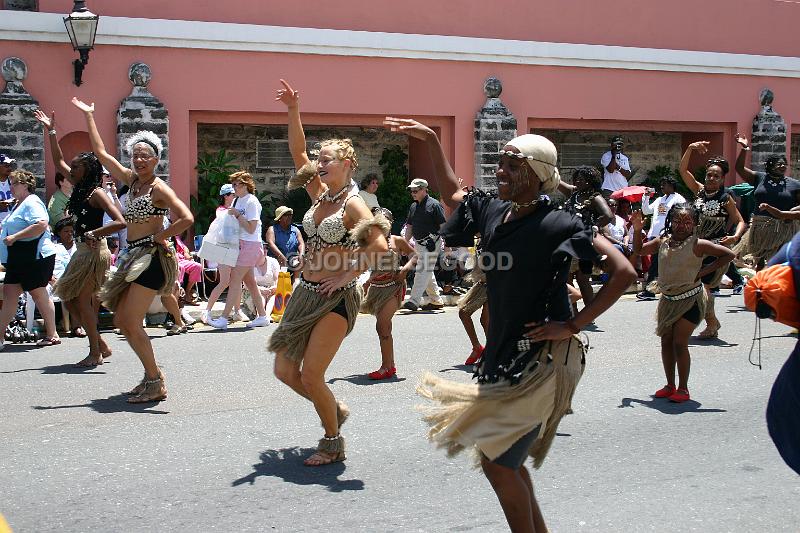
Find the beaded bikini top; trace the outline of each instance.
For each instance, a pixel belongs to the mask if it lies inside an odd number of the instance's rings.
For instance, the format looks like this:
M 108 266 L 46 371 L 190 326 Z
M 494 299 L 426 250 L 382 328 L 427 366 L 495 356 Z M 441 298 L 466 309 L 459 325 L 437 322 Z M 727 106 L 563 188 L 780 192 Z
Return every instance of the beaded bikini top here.
M 352 240 L 343 220 L 346 204 L 349 199 L 358 195 L 354 194 L 348 196 L 343 203 L 341 209 L 326 217 L 316 226 L 314 219 L 314 213 L 321 202 L 321 198 L 306 212 L 303 218 L 303 227 L 308 237 L 307 242 L 306 253 L 311 257 L 317 252 L 325 248 L 336 246 L 340 246 L 347 249 L 353 249 L 357 248 L 357 244 Z
M 167 208 L 159 208 L 153 205 L 151 194 L 153 190 L 153 185 L 146 194 L 134 198 L 132 192 L 127 195 L 126 202 L 126 210 L 124 217 L 127 222 L 138 223 L 144 222 L 153 216 L 166 216 L 169 211 Z

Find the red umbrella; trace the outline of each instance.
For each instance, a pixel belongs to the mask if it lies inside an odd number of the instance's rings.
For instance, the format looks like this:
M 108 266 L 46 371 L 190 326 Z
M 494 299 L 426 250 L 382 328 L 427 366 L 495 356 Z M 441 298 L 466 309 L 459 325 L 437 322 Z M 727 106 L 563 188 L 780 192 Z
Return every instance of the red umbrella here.
M 647 188 L 643 186 L 634 185 L 625 187 L 616 191 L 611 194 L 611 199 L 623 199 L 633 203 L 640 202 L 644 194 L 646 194 Z

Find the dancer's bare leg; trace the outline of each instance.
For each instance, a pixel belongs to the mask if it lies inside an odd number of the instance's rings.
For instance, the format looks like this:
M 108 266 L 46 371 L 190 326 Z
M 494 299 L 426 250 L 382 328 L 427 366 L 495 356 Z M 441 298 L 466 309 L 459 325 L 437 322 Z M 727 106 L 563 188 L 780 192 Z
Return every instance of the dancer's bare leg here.
M 93 284 L 87 283 L 81 289 L 80 293 L 73 301 L 79 313 L 80 320 L 83 326 L 89 340 L 89 355 L 77 364 L 80 366 L 95 366 L 103 363 L 103 352 L 101 348 L 100 337 L 97 322 L 97 308 L 95 304 L 95 294 L 96 288 Z
M 688 345 L 688 340 L 696 325 L 686 319 L 680 318 L 673 328 L 673 351 L 675 355 L 676 362 L 679 380 L 678 381 L 678 389 L 688 390 L 688 380 L 690 372 L 691 360 Z
M 323 425 L 326 437 L 334 437 L 339 435 L 336 400 L 325 381 L 325 373 L 347 332 L 347 322 L 341 315 L 334 313 L 328 313 L 314 326 L 304 353 L 303 363 L 301 371 L 301 383 L 311 399 Z M 312 466 L 324 464 L 331 459 L 324 452 L 318 451 L 306 460 L 305 464 Z
M 547 528 L 542 513 L 535 496 L 532 480 L 529 472 L 524 465 L 519 468 L 519 473 L 523 480 L 529 488 L 531 497 L 531 504 L 534 527 L 536 531 L 546 532 Z
M 672 329 L 661 337 L 661 349 L 662 363 L 668 385 L 674 388 L 675 382 L 676 359 L 674 349 L 674 341 L 673 339 L 674 325 Z
M 470 314 L 463 310 L 459 309 L 458 314 L 459 318 L 461 321 L 465 331 L 471 343 L 473 350 L 479 350 L 481 346 Z M 483 313 L 480 315 L 483 316 Z
M 376 315 L 376 330 L 379 340 L 381 352 L 382 365 L 380 371 L 389 370 L 395 367 L 392 331 L 392 319 L 399 306 L 396 299 L 392 299 L 385 304 Z
M 144 368 L 146 379 L 151 380 L 159 379 L 159 370 L 156 363 L 151 342 L 143 326 L 143 322 L 148 308 L 158 292 L 132 282 L 121 299 L 114 317 L 115 324 L 126 338 L 131 347 L 139 358 Z
M 490 461 L 485 457 L 481 457 L 481 465 L 485 474 L 497 496 L 503 510 L 510 529 L 513 533 L 534 533 L 538 530 L 534 526 L 532 503 L 532 485 L 529 485 L 518 470 L 499 465 Z

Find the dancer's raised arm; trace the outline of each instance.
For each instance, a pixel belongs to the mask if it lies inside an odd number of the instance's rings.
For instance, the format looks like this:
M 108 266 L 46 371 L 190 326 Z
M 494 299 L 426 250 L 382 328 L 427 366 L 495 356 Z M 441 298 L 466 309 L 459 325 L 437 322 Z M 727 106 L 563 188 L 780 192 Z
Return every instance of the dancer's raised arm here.
M 69 165 L 65 161 L 57 137 L 56 131 L 55 112 L 51 112 L 50 118 L 38 108 L 34 114 L 35 119 L 42 124 L 45 135 L 49 140 L 51 151 L 51 156 L 57 171 L 63 175 L 68 176 L 71 170 Z
M 752 149 L 749 146 L 747 138 L 742 135 L 737 133 L 736 138 L 736 142 L 742 147 L 737 158 L 735 166 L 737 172 L 744 181 L 751 185 L 757 185 L 757 175 L 753 170 L 745 166 L 746 153 Z
M 456 208 L 464 196 L 464 192 L 461 187 L 461 182 L 453 170 L 444 153 L 438 138 L 432 129 L 415 120 L 391 117 L 385 117 L 384 123 L 391 131 L 405 134 L 409 136 L 426 142 L 432 160 L 439 193 L 441 194 L 442 201 L 452 209 Z
M 689 162 L 693 151 L 696 151 L 701 154 L 705 154 L 708 150 L 709 141 L 699 141 L 690 144 L 684 153 L 680 162 L 679 171 L 680 176 L 684 183 L 691 192 L 696 195 L 702 186 L 702 184 L 697 181 L 695 177 L 689 169 Z
M 101 137 L 97 129 L 93 116 L 95 108 L 95 103 L 87 104 L 73 96 L 72 102 L 77 108 L 83 112 L 86 120 L 91 144 L 93 151 L 100 161 L 109 171 L 113 177 L 128 185 L 131 183 L 133 173 L 131 169 L 124 166 L 115 158 L 107 152 Z
M 299 110 L 299 91 L 294 90 L 287 81 L 279 79 L 284 88 L 276 91 L 276 100 L 285 104 L 288 112 L 288 133 L 289 149 L 298 174 L 289 181 L 289 190 L 303 186 L 312 200 L 316 200 L 326 189 L 325 185 L 320 180 L 316 166 L 309 158 L 306 149 L 306 141 Z

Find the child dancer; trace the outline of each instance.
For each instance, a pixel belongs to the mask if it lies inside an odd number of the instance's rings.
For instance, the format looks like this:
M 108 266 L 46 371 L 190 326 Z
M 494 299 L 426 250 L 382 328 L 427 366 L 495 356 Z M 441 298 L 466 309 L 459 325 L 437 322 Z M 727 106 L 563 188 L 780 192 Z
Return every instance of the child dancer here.
M 722 268 L 734 258 L 734 252 L 725 247 L 694 236 L 699 216 L 697 211 L 690 203 L 679 203 L 670 208 L 661 235 L 643 244 L 642 239 L 643 217 L 639 210 L 630 217 L 634 230 L 634 253 L 643 255 L 658 253 L 659 269 L 659 283 L 662 293 L 656 313 L 656 333 L 661 339 L 661 353 L 667 384 L 655 393 L 656 398 L 667 398 L 671 401 L 680 403 L 689 400 L 688 381 L 691 361 L 688 346 L 688 338 L 706 314 L 707 297 L 703 287 L 702 278 Z M 712 263 L 703 266 L 703 259 L 707 256 L 717 257 Z M 678 388 L 674 387 L 676 365 L 679 379 Z

